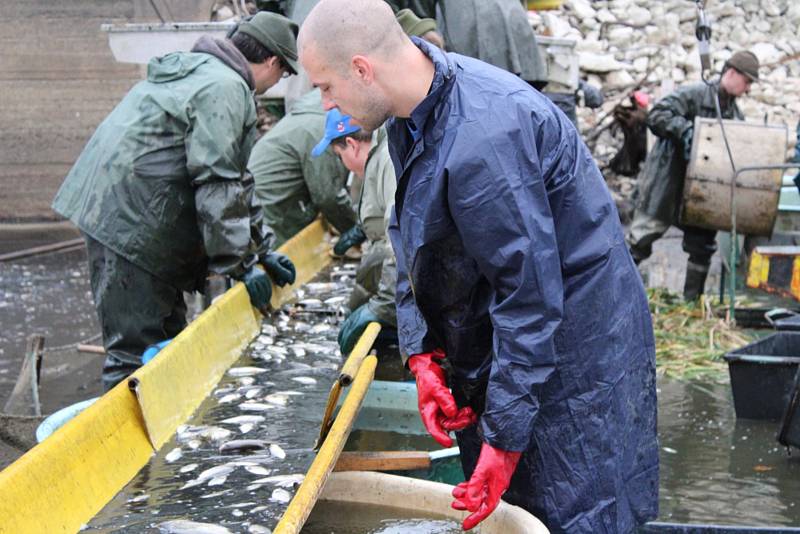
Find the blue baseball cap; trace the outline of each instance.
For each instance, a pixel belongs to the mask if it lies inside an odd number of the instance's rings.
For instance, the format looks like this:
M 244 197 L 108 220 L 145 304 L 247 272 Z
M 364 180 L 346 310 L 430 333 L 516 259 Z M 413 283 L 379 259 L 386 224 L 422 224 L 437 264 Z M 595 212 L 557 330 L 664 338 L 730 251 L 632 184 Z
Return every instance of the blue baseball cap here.
M 361 128 L 350 123 L 351 116 L 342 114 L 338 108 L 334 108 L 327 112 L 324 137 L 313 149 L 311 153 L 312 157 L 318 157 L 325 151 L 333 140 L 350 134 L 359 131 Z

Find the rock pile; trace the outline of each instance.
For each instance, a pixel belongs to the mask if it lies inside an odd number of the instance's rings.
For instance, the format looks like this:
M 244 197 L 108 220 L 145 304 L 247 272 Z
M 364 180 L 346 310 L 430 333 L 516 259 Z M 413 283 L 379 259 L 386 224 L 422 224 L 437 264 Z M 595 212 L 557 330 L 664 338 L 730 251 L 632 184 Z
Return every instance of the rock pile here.
M 689 0 L 666 0 L 655 2 L 648 0 L 567 0 L 559 11 L 529 12 L 530 21 L 537 34 L 576 39 L 582 76 L 590 83 L 604 89 L 607 103 L 599 110 L 577 108 L 581 128 L 601 167 L 605 167 L 622 143 L 621 134 L 611 132 L 612 109 L 636 88 L 642 88 L 656 99 L 682 84 L 701 81 L 700 62 L 695 28 L 697 17 L 696 3 Z M 708 0 L 705 10 L 712 27 L 711 47 L 715 77 L 719 74 L 726 59 L 738 50 L 747 49 L 756 54 L 761 64 L 761 81 L 753 85 L 749 95 L 739 99 L 739 105 L 748 120 L 789 125 L 787 155 L 794 145 L 796 125 L 800 116 L 800 3 L 795 0 Z M 632 194 L 634 179 L 616 176 L 604 170 L 617 201 L 623 203 Z

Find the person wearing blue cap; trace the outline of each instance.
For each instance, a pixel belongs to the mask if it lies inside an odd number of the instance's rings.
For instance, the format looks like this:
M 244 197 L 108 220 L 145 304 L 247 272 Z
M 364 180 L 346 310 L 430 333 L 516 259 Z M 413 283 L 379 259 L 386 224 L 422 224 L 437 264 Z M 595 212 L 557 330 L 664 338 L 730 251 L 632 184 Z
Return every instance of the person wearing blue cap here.
M 343 355 L 349 353 L 366 327 L 371 322 L 378 322 L 392 330 L 396 329 L 396 311 L 395 302 L 396 270 L 394 258 L 387 236 L 388 223 L 393 205 L 396 183 L 394 171 L 389 154 L 386 133 L 382 127 L 371 133 L 351 123 L 351 118 L 335 108 L 327 113 L 325 135 L 311 153 L 317 158 L 329 147 L 352 173 L 363 181 L 357 209 L 358 229 L 369 243 L 369 248 L 362 257 L 356 276 L 356 283 L 347 306 L 350 313 L 340 329 L 338 340 Z M 351 241 L 345 241 L 351 232 L 345 232 L 334 249 L 335 253 L 342 255 L 351 245 Z

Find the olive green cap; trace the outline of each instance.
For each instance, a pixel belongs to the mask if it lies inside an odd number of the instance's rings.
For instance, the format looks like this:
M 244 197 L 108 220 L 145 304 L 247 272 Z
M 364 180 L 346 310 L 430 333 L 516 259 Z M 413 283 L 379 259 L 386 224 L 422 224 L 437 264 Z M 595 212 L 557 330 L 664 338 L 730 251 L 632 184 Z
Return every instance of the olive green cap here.
M 401 10 L 396 13 L 396 18 L 403 30 L 407 35 L 420 37 L 430 31 L 436 31 L 437 28 L 435 20 L 430 18 L 425 18 L 421 19 L 409 9 L 406 8 Z
M 759 60 L 751 51 L 738 51 L 729 58 L 726 62 L 726 67 L 732 67 L 749 78 L 753 81 L 758 81 L 759 77 Z
M 299 67 L 296 40 L 298 32 L 298 24 L 285 17 L 275 13 L 261 11 L 248 20 L 240 24 L 237 31 L 251 36 L 269 50 L 281 58 L 289 66 L 293 73 L 297 74 Z

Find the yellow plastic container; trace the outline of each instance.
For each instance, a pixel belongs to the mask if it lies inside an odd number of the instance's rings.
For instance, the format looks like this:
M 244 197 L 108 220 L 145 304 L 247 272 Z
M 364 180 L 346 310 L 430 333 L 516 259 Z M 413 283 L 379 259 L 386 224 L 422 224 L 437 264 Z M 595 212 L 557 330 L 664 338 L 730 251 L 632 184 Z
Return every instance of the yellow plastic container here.
M 535 11 L 550 10 L 558 9 L 563 5 L 563 0 L 527 0 L 527 9 Z

